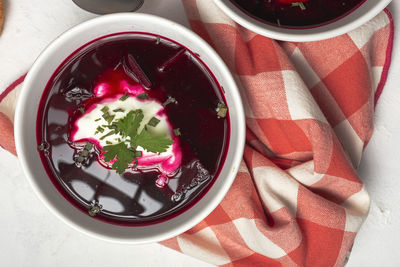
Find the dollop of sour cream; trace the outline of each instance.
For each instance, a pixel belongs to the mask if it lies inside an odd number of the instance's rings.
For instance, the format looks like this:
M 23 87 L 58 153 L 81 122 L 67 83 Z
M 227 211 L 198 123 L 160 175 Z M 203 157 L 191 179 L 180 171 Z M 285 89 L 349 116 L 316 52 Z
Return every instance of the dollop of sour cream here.
M 141 109 L 144 117 L 138 131 L 139 133 L 153 117 L 159 120 L 158 124 L 153 127 L 147 127 L 147 131 L 153 136 L 163 135 L 169 137 L 173 142 L 165 152 L 161 153 L 156 153 L 150 152 L 142 147 L 138 146 L 136 150 L 142 152 L 142 156 L 137 158 L 137 169 L 157 168 L 160 173 L 159 178 L 155 183 L 162 188 L 167 183 L 169 178 L 175 175 L 181 164 L 182 154 L 179 143 L 179 137 L 175 136 L 173 127 L 170 123 L 161 103 L 153 99 L 140 99 L 136 96 L 145 92 L 141 86 L 129 87 L 125 86 L 126 91 L 129 95 L 118 94 L 111 97 L 106 97 L 107 85 L 101 84 L 94 89 L 96 96 L 103 97 L 101 101 L 93 104 L 75 121 L 70 137 L 73 142 L 89 141 L 95 144 L 100 150 L 105 146 L 119 144 L 123 138 L 119 133 L 115 133 L 108 135 L 109 129 L 102 132 L 98 131 L 99 127 L 104 129 L 104 125 L 107 125 L 107 121 L 103 117 L 105 107 L 111 116 L 115 116 L 113 120 L 116 121 L 125 117 L 131 111 Z M 102 152 L 98 158 L 99 163 L 107 168 L 111 168 L 114 161 L 105 162 Z M 134 161 L 130 166 L 134 166 Z

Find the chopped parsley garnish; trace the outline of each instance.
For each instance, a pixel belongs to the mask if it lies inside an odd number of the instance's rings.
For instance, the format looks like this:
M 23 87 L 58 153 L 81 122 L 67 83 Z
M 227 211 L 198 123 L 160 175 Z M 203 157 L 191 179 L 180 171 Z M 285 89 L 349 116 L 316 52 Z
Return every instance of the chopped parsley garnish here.
M 138 164 L 138 160 L 136 158 L 135 161 L 133 165 L 134 170 L 136 167 L 137 169 Z
M 291 4 L 291 7 L 300 7 L 301 10 L 305 10 L 306 8 L 303 2 L 295 2 Z
M 121 61 L 114 67 L 113 71 L 114 69 L 114 71 L 118 69 L 118 67 L 122 64 Z
M 126 93 L 118 100 L 123 101 L 124 101 L 128 99 L 129 97 L 130 96 Z
M 127 145 L 123 142 L 117 144 L 113 145 L 104 146 L 102 150 L 107 152 L 105 153 L 104 154 L 104 160 L 107 162 L 114 160 L 116 158 L 117 160 L 113 163 L 112 168 L 114 169 L 120 174 L 124 173 L 125 169 L 129 167 L 127 166 L 134 161 L 135 156 L 135 152 L 128 149 Z
M 222 103 L 218 103 L 217 110 L 217 116 L 220 118 L 225 118 L 227 113 L 228 109 L 226 105 Z
M 102 206 L 97 204 L 94 204 L 90 209 L 88 212 L 89 215 L 93 217 L 97 215 L 97 214 L 101 212 Z
M 141 100 L 148 99 L 149 98 L 147 94 L 148 93 L 144 93 L 140 94 L 136 96 L 138 99 L 143 99 Z
M 135 147 L 140 146 L 150 152 L 157 153 L 161 153 L 167 151 L 168 147 L 174 142 L 172 140 L 165 136 L 152 136 L 147 130 L 145 126 L 140 133 L 135 137 L 131 143 L 132 146 Z
M 131 139 L 137 135 L 138 128 L 140 127 L 140 124 L 144 118 L 143 111 L 139 109 L 134 111 L 130 111 L 124 118 L 120 119 L 117 123 L 118 128 L 120 131 L 122 136 L 125 137 L 131 137 Z
M 156 38 L 156 44 L 159 44 L 161 42 L 161 38 L 162 37 L 158 36 Z
M 111 131 L 101 137 L 100 136 L 100 140 L 102 140 L 109 136 L 111 136 L 111 135 L 116 133 L 116 131 L 114 130 Z
M 89 142 L 87 142 L 84 148 L 84 149 L 89 150 L 91 150 L 93 147 L 94 146 L 93 143 Z
M 143 111 L 139 109 L 135 110 L 132 110 L 126 114 L 126 116 L 105 126 L 113 130 L 100 138 L 101 140 L 113 134 L 120 134 L 123 138 L 116 140 L 120 143 L 114 144 L 106 141 L 107 146 L 104 146 L 102 150 L 105 151 L 104 156 L 104 160 L 107 162 L 115 160 L 112 166 L 119 174 L 122 174 L 132 162 L 135 162 L 134 167 L 137 166 L 137 158 L 142 156 L 142 151 L 137 151 L 137 147 L 139 146 L 150 152 L 157 153 L 161 153 L 167 151 L 168 147 L 174 142 L 166 136 L 154 136 L 149 133 L 146 126 L 139 133 L 139 129 L 144 117 Z M 154 127 L 159 123 L 159 120 L 153 117 L 148 124 Z M 104 110 L 103 112 L 108 112 L 108 110 Z
M 174 128 L 174 135 L 176 136 L 180 136 L 181 135 L 180 128 L 176 128 L 175 130 Z
M 107 121 L 108 124 L 111 124 L 112 120 L 113 121 L 115 117 L 115 115 L 111 115 L 109 112 L 109 109 L 107 105 L 100 110 L 104 113 L 103 114 L 102 116 L 105 121 Z
M 111 115 L 108 113 L 104 113 L 102 116 L 105 121 L 107 121 L 108 124 L 112 124 L 110 123 L 114 120 L 115 116 L 116 115 Z
M 125 110 L 121 108 L 117 108 L 119 109 L 114 109 L 113 112 L 125 112 Z
M 85 112 L 85 111 L 83 107 L 80 107 L 79 110 L 81 113 L 82 114 L 86 113 Z
M 78 156 L 77 160 L 80 164 L 81 163 L 86 159 L 84 157 L 80 155 L 81 156 Z
M 177 103 L 176 99 L 172 97 L 168 97 L 168 99 L 161 105 L 164 107 L 165 107 L 170 104 L 173 103 Z
M 154 117 L 152 117 L 148 123 L 148 125 L 152 127 L 156 127 L 160 121 L 160 120 Z
M 103 128 L 100 126 L 99 126 L 96 128 L 95 135 L 98 133 L 103 133 L 104 132 L 104 128 Z
M 90 142 L 87 142 L 82 150 L 79 152 L 78 153 L 76 160 L 78 163 L 82 163 L 87 160 L 88 160 L 90 153 L 94 145 Z
M 95 119 L 95 122 L 102 120 L 100 119 L 102 118 L 99 118 Z

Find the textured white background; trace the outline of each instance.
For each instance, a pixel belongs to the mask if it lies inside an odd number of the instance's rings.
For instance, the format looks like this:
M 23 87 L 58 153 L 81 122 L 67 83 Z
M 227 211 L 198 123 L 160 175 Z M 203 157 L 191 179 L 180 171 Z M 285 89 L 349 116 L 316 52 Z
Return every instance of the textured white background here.
M 210 265 L 156 244 L 136 246 L 113 244 L 97 240 L 75 231 L 53 216 L 39 201 L 30 188 L 22 172 L 17 159 L 8 153 L 0 149 L 0 266 L 8 267 L 31 266 L 83 267 L 92 266 L 102 267 L 115 266 L 169 266 L 180 267 Z M 388 81 L 377 108 L 375 119 L 376 126 L 375 133 L 365 152 L 359 172 L 371 195 L 372 201 L 370 214 L 358 235 L 348 265 L 349 267 L 400 266 L 400 152 L 400 74 L 400 57 L 398 40 L 396 38 L 393 61 Z M 0 36 L 0 91 L 19 76 L 25 73 L 43 48 L 53 39 L 69 28 L 95 16 L 76 7 L 71 0 L 2 0 L 6 7 L 5 14 L 6 19 L 3 32 Z M 157 14 L 187 25 L 183 9 L 179 0 L 147 0 L 141 12 Z M 395 20 L 400 18 L 400 3 L 394 0 L 390 7 Z M 395 30 L 399 36 L 400 30 Z

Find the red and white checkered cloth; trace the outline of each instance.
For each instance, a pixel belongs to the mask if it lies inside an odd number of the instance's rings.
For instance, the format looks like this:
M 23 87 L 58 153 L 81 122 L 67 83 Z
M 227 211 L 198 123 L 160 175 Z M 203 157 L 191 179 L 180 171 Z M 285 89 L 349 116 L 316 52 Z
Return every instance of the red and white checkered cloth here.
M 209 0 L 183 0 L 192 29 L 210 43 L 222 57 L 236 77 L 245 107 L 247 123 L 247 144 L 243 161 L 234 184 L 220 205 L 204 220 L 192 229 L 175 238 L 162 242 L 167 246 L 216 265 L 233 266 L 342 266 L 352 246 L 355 236 L 369 210 L 369 197 L 356 172 L 362 153 L 372 134 L 374 107 L 383 89 L 389 69 L 393 39 L 393 23 L 389 11 L 383 12 L 370 22 L 353 32 L 330 40 L 307 43 L 278 42 L 261 36 L 239 26 L 226 16 Z M 0 95 L 0 145 L 15 154 L 15 147 L 13 142 L 12 121 L 15 102 L 23 76 Z

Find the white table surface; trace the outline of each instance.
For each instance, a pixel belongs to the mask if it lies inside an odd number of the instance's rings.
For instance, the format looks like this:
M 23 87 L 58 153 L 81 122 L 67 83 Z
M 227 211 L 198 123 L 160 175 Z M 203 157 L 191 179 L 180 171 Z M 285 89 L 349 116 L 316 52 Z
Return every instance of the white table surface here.
M 170 266 L 179 267 L 212 266 L 205 263 L 156 244 L 138 246 L 114 244 L 92 238 L 73 230 L 50 213 L 41 203 L 30 188 L 15 157 L 0 148 L 0 266 L 35 266 L 80 267 L 95 266 L 99 267 L 120 266 Z M 400 109 L 400 57 L 398 40 L 395 39 L 393 62 L 387 83 L 376 111 L 375 121 L 376 127 L 374 135 L 365 152 L 359 172 L 371 195 L 372 201 L 370 214 L 358 234 L 347 267 L 365 266 L 400 266 L 400 151 Z M 76 7 L 71 0 L 2 0 L 6 7 L 4 28 L 0 38 L 0 91 L 18 77 L 27 71 L 42 49 L 57 36 L 70 27 L 95 16 Z M 147 0 L 141 12 L 157 14 L 187 25 L 183 9 L 179 0 Z M 395 20 L 400 18 L 400 3 L 394 0 L 390 7 Z M 400 36 L 400 30 L 396 27 L 396 33 Z

